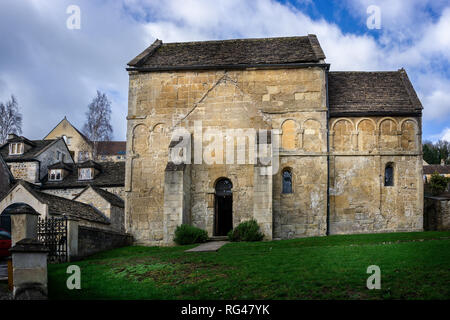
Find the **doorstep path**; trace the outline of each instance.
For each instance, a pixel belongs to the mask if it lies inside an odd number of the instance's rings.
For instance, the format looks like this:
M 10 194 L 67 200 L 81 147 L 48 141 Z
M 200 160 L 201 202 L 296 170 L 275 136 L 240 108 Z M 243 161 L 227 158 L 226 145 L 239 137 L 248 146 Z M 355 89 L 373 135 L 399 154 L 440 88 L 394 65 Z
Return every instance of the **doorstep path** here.
M 187 252 L 215 252 L 219 250 L 222 246 L 228 243 L 228 241 L 210 241 L 212 242 L 207 242 L 200 245 L 191 249 L 184 251 Z

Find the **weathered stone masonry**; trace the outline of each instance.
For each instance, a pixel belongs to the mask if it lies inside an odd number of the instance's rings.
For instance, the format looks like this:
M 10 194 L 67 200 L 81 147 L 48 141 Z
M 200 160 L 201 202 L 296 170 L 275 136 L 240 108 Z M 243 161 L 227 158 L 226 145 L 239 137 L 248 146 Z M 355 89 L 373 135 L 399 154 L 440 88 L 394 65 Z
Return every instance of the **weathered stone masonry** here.
M 155 43 L 130 63 L 129 98 L 125 194 L 126 228 L 139 243 L 150 245 L 171 244 L 176 226 L 184 222 L 204 229 L 213 237 L 216 216 L 215 185 L 223 177 L 232 182 L 232 226 L 254 217 L 258 221 L 267 239 L 289 238 L 341 233 L 351 233 L 422 230 L 422 205 L 421 106 L 404 71 L 384 73 L 331 73 L 315 36 L 303 37 L 220 41 L 173 44 Z M 273 175 L 262 175 L 258 164 L 170 164 L 168 156 L 172 133 L 177 127 L 183 127 L 196 139 L 195 124 L 200 120 L 204 129 L 262 129 L 269 130 L 280 139 L 279 170 Z M 292 193 L 282 193 L 282 173 L 284 169 L 292 173 Z M 385 165 L 393 165 L 394 186 L 384 186 Z M 219 42 L 221 51 L 214 51 Z

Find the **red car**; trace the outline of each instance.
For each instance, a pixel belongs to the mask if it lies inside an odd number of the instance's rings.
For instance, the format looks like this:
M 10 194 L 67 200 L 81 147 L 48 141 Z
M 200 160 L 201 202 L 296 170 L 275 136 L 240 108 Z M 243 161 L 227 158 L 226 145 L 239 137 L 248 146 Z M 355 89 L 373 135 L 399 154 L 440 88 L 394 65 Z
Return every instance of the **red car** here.
M 4 229 L 0 229 L 0 258 L 7 257 L 10 255 L 9 249 L 11 248 L 11 236 L 10 232 L 9 232 Z

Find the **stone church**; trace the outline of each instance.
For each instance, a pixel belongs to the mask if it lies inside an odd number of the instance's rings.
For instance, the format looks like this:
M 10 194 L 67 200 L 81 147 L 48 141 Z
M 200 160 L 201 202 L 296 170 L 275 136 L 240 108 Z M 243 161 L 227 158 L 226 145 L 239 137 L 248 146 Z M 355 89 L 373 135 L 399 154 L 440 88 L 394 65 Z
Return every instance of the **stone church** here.
M 129 104 L 127 120 L 127 150 L 125 188 L 125 210 L 126 228 L 134 237 L 137 243 L 151 245 L 172 245 L 175 227 L 185 222 L 206 230 L 211 237 L 224 235 L 239 223 L 254 218 L 260 226 L 267 240 L 335 234 L 416 231 L 423 230 L 423 197 L 421 127 L 422 106 L 404 69 L 384 72 L 332 72 L 316 36 L 309 36 L 174 43 L 164 43 L 159 39 L 128 63 L 129 83 Z M 272 161 L 265 161 L 257 156 L 265 148 Z M 237 145 L 228 150 L 229 141 L 239 141 Z

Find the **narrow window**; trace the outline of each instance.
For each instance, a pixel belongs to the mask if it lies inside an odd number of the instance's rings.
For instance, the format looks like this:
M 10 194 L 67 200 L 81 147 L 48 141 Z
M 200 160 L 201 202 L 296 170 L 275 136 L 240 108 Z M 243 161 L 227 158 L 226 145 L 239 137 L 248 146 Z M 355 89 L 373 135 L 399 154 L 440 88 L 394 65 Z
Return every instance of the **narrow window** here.
M 91 168 L 80 168 L 79 173 L 79 180 L 88 180 L 92 179 L 91 170 Z
M 283 194 L 287 194 L 292 193 L 292 172 L 288 169 L 284 169 L 282 173 L 282 192 Z
M 385 168 L 385 174 L 384 185 L 387 186 L 393 186 L 394 184 L 394 172 L 392 163 L 388 163 Z

